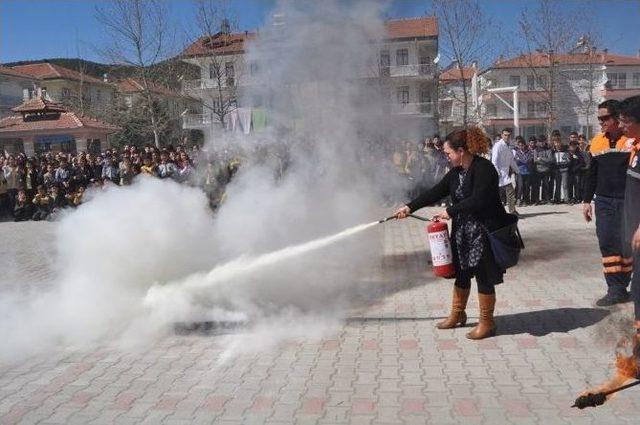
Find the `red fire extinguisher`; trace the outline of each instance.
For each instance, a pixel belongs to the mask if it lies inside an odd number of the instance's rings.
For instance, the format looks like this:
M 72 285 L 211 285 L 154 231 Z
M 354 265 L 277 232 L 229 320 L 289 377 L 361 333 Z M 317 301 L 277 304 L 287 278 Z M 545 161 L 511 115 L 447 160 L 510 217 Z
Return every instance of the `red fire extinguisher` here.
M 441 221 L 434 221 L 426 227 L 431 252 L 432 262 L 432 270 L 435 276 L 447 278 L 452 278 L 455 274 L 455 269 L 453 263 L 453 259 L 451 246 L 447 224 Z

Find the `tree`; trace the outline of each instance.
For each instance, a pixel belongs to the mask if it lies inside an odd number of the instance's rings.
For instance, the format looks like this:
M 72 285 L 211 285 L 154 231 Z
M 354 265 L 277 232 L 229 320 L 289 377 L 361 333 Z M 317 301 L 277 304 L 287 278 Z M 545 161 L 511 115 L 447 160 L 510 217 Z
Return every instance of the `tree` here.
M 161 0 L 111 0 L 108 5 L 96 8 L 97 19 L 104 26 L 112 41 L 111 45 L 104 49 L 103 54 L 115 63 L 133 68 L 135 77 L 142 85 L 142 106 L 144 113 L 143 117 L 151 131 L 156 146 L 160 148 L 161 118 L 154 106 L 154 97 L 152 92 L 153 76 L 153 66 L 169 55 L 170 35 L 165 2 Z
M 558 116 L 557 111 L 561 91 L 566 84 L 566 75 L 560 70 L 568 55 L 572 53 L 576 41 L 582 37 L 581 30 L 585 27 L 592 27 L 589 23 L 589 18 L 584 12 L 567 8 L 564 2 L 555 0 L 539 0 L 537 5 L 534 9 L 524 8 L 519 21 L 519 29 L 526 46 L 527 51 L 523 56 L 526 62 L 530 74 L 535 80 L 536 85 L 540 91 L 538 99 L 544 106 L 544 110 L 548 138 L 556 125 Z
M 441 52 L 452 64 L 459 74 L 459 90 L 451 90 L 450 96 L 453 100 L 461 105 L 462 113 L 462 124 L 466 125 L 469 121 L 470 112 L 472 108 L 471 83 L 470 79 L 465 79 L 464 70 L 472 66 L 473 62 L 480 61 L 487 57 L 491 49 L 487 33 L 491 26 L 484 14 L 479 2 L 475 0 L 432 0 L 434 12 L 438 19 L 440 31 Z
M 217 121 L 223 130 L 225 128 L 228 115 L 237 108 L 239 82 L 243 75 L 243 63 L 239 60 L 237 55 L 230 55 L 224 53 L 226 47 L 230 46 L 234 41 L 232 37 L 232 28 L 237 28 L 230 16 L 226 0 L 196 0 L 196 16 L 197 28 L 199 32 L 196 36 L 208 50 L 207 56 L 199 60 L 201 68 L 208 70 L 209 80 L 201 82 L 199 89 L 203 100 L 203 108 L 209 111 L 216 120 L 211 120 L 212 126 Z

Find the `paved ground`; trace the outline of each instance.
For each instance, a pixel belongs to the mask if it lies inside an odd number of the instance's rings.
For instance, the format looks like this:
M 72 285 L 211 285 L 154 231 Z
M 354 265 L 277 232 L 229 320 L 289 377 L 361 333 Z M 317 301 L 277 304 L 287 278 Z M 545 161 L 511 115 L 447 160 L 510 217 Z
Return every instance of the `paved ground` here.
M 379 268 L 371 271 L 377 301 L 355 310 L 337 333 L 320 341 L 290 340 L 271 351 L 242 355 L 214 368 L 223 350 L 221 335 L 174 335 L 148 350 L 133 354 L 104 349 L 31 358 L 18 364 L 0 365 L 0 424 L 124 423 L 171 424 L 211 423 L 222 424 L 421 424 L 584 423 L 599 424 L 637 423 L 640 407 L 640 390 L 628 390 L 598 409 L 578 411 L 569 407 L 578 392 L 603 380 L 611 374 L 617 320 L 630 315 L 630 304 L 616 311 L 595 308 L 592 302 L 604 291 L 593 225 L 583 224 L 575 207 L 536 207 L 522 210 L 529 216 L 520 225 L 527 246 L 520 265 L 508 273 L 506 283 L 498 288 L 499 336 L 479 342 L 468 341 L 464 336 L 467 329 L 437 331 L 433 321 L 448 312 L 451 284 L 431 277 L 426 258 L 422 224 L 414 221 L 390 222 L 377 230 L 385 256 Z M 29 272 L 35 280 L 46 281 L 46 264 L 33 264 L 28 253 L 43 252 L 33 238 L 46 224 L 29 223 L 28 237 L 16 237 L 19 228 L 10 223 L 0 223 L 0 239 L 11 243 L 0 244 L 0 258 L 16 262 L 10 273 Z M 469 317 L 477 317 L 476 296 L 471 296 Z

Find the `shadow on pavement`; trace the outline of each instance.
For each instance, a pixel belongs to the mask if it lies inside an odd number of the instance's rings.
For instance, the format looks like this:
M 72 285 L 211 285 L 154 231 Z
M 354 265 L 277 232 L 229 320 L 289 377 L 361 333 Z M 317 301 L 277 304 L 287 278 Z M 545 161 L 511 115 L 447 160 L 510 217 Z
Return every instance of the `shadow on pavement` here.
M 610 313 L 608 309 L 588 308 L 558 308 L 497 316 L 495 320 L 497 327 L 497 335 L 505 335 L 528 334 L 535 336 L 544 336 L 554 332 L 565 333 L 578 328 L 582 328 L 594 325 L 607 317 Z
M 570 212 L 566 211 L 552 211 L 550 212 L 529 213 L 523 213 L 519 214 L 519 218 L 522 219 L 531 218 L 541 216 L 552 215 L 563 214 L 567 214 Z
M 402 316 L 404 317 L 351 317 L 344 320 L 348 323 L 357 322 L 385 322 L 408 321 L 425 321 L 442 320 L 447 316 L 432 316 L 412 317 L 408 317 Z

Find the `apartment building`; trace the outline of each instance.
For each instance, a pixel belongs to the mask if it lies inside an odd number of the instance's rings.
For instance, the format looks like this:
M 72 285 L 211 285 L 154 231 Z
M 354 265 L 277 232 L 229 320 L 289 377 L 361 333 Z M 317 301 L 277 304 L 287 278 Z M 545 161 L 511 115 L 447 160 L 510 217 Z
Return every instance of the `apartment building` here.
M 468 67 L 463 67 L 462 72 L 454 62 L 449 67 L 441 71 L 439 75 L 439 129 L 442 135 L 449 133 L 455 128 L 462 126 L 465 122 L 464 111 L 466 105 L 467 112 L 466 123 L 473 123 L 477 122 L 476 105 L 477 99 L 473 99 L 476 92 L 474 88 L 474 79 L 477 75 L 478 71 L 476 62 Z
M 418 140 L 437 131 L 436 115 L 437 95 L 437 68 L 433 61 L 438 51 L 438 27 L 435 17 L 422 17 L 417 18 L 390 20 L 385 23 L 385 37 L 375 42 L 378 53 L 377 63 L 372 72 L 352 77 L 372 86 L 371 80 L 375 80 L 383 95 L 378 113 L 393 117 L 394 135 Z M 228 112 L 235 110 L 246 111 L 257 108 L 268 110 L 268 101 L 245 95 L 253 86 L 265 83 L 258 64 L 245 60 L 246 44 L 260 36 L 254 32 L 231 33 L 224 30 L 214 35 L 202 37 L 186 48 L 182 55 L 184 61 L 199 66 L 201 73 L 199 80 L 183 82 L 183 93 L 202 99 L 202 113 L 184 116 L 183 127 L 189 129 L 207 129 L 221 124 Z M 251 127 L 244 132 L 250 132 Z
M 106 81 L 54 64 L 46 62 L 12 66 L 10 69 L 28 75 L 35 79 L 47 98 L 54 102 L 60 103 L 81 114 L 97 117 L 104 117 L 112 108 L 115 96 L 115 89 L 114 85 Z
M 169 117 L 177 117 L 181 115 L 198 111 L 201 107 L 199 100 L 182 94 L 164 85 L 153 82 L 149 82 L 149 90 L 153 98 L 162 105 Z M 144 94 L 144 85 L 139 79 L 131 78 L 126 78 L 115 83 L 117 87 L 118 96 L 127 108 L 131 109 L 139 102 L 141 101 Z
M 480 79 L 482 104 L 479 110 L 480 118 L 486 130 L 491 134 L 497 134 L 503 127 L 514 127 L 514 112 L 494 94 L 490 93 L 491 89 L 514 87 L 518 92 L 519 127 L 515 131 L 526 138 L 546 134 L 551 130 L 558 129 L 565 136 L 573 130 L 591 137 L 600 130 L 596 117 L 597 105 L 606 99 L 622 99 L 629 96 L 640 94 L 640 56 L 629 56 L 614 54 L 604 51 L 591 50 L 586 52 L 576 52 L 568 54 L 539 53 L 522 55 L 509 59 L 500 59 L 480 74 Z M 501 97 L 513 106 L 512 91 L 501 93 Z
M 29 75 L 12 69 L 12 68 L 0 65 L 0 119 L 13 114 L 12 108 L 21 104 L 24 100 L 28 100 L 36 84 L 37 79 Z

